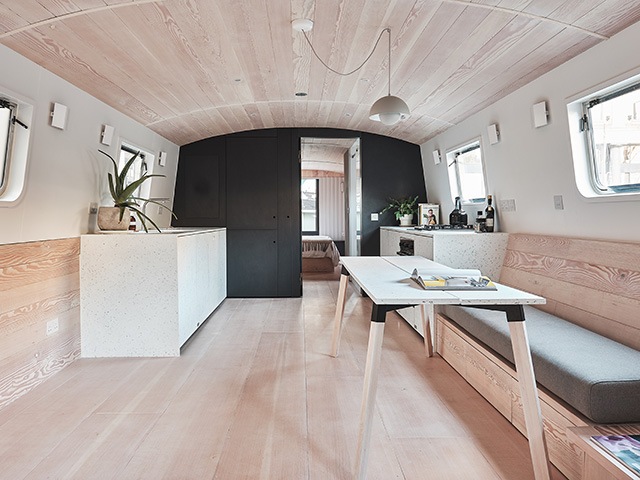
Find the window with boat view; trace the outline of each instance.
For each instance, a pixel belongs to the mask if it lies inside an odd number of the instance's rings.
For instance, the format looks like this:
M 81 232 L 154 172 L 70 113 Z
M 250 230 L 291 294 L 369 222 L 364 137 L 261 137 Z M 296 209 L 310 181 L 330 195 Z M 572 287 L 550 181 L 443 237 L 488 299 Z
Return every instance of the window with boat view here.
M 583 104 L 585 115 L 583 119 L 583 130 L 588 135 L 591 180 L 597 192 L 610 193 L 640 192 L 640 82 L 619 90 L 591 99 Z

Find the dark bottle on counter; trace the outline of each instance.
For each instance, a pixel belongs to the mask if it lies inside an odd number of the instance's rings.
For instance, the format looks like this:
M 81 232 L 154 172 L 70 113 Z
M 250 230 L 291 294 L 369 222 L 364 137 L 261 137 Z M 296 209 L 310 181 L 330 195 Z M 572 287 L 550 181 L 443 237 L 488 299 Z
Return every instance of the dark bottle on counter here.
M 485 232 L 486 230 L 486 219 L 482 216 L 483 212 L 484 211 L 477 211 L 477 215 L 474 226 L 474 230 L 478 233 Z
M 450 213 L 449 218 L 449 224 L 453 226 L 461 225 L 461 216 L 460 212 L 462 207 L 461 208 L 461 204 L 460 197 L 455 197 L 454 204 L 454 210 Z
M 467 224 L 468 220 L 468 215 L 464 210 L 462 206 L 460 197 L 455 197 L 454 204 L 454 210 L 450 213 L 449 218 L 449 224 L 455 227 L 460 227 Z
M 487 232 L 494 232 L 495 212 L 494 208 L 492 205 L 492 196 L 488 194 L 487 199 L 487 206 L 485 210 L 486 218 L 486 223 L 485 227 Z

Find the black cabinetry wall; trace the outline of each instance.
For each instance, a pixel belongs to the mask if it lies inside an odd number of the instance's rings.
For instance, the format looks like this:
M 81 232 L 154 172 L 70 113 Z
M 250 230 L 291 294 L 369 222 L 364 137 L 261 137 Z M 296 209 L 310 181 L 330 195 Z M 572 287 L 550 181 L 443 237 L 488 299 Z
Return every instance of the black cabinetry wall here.
M 293 155 L 293 138 L 291 130 L 268 129 L 234 134 L 202 140 L 181 148 L 174 203 L 177 219 L 172 222 L 177 226 L 227 226 L 227 288 L 229 297 L 293 297 L 301 295 L 301 271 L 300 207 L 299 203 L 300 171 L 297 156 Z M 208 218 L 205 205 L 211 203 L 212 209 Z M 218 166 L 203 167 L 207 160 Z M 217 207 L 225 205 L 224 213 Z
M 300 181 L 299 146 L 301 137 L 338 138 L 360 138 L 362 187 L 361 255 L 379 255 L 379 226 L 398 224 L 391 212 L 384 213 L 379 222 L 370 222 L 370 213 L 380 211 L 386 206 L 388 197 L 419 195 L 419 202 L 427 201 L 420 150 L 417 145 L 383 136 L 354 131 L 320 128 L 296 129 L 269 129 L 244 132 L 206 139 L 181 147 L 175 193 L 174 210 L 178 218 L 173 221 L 174 226 L 227 226 L 227 249 L 228 297 L 293 297 L 301 295 Z

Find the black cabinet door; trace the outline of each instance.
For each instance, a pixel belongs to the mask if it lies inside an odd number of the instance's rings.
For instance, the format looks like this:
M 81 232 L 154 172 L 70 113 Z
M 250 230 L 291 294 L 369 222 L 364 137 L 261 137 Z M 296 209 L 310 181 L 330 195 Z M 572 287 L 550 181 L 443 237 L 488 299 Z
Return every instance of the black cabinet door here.
M 253 230 L 262 229 L 277 230 L 278 196 L 278 147 L 277 136 L 252 138 L 240 137 L 227 138 L 227 228 L 232 229 L 249 229 Z
M 227 230 L 227 297 L 278 297 L 278 284 L 276 280 L 278 271 L 277 230 Z
M 215 138 L 201 141 L 182 147 L 179 160 L 173 210 L 177 217 L 171 221 L 174 226 L 226 226 L 226 165 L 224 140 Z

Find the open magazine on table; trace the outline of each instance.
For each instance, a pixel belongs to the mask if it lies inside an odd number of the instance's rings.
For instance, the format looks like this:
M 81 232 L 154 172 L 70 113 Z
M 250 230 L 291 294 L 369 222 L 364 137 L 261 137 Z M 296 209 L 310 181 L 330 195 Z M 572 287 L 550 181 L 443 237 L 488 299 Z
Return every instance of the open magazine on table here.
M 434 270 L 423 270 L 418 273 L 418 269 L 414 269 L 410 278 L 421 287 L 426 290 L 497 290 L 496 286 L 489 278 L 482 276 L 479 270 L 470 269 L 466 270 L 460 269 Z

